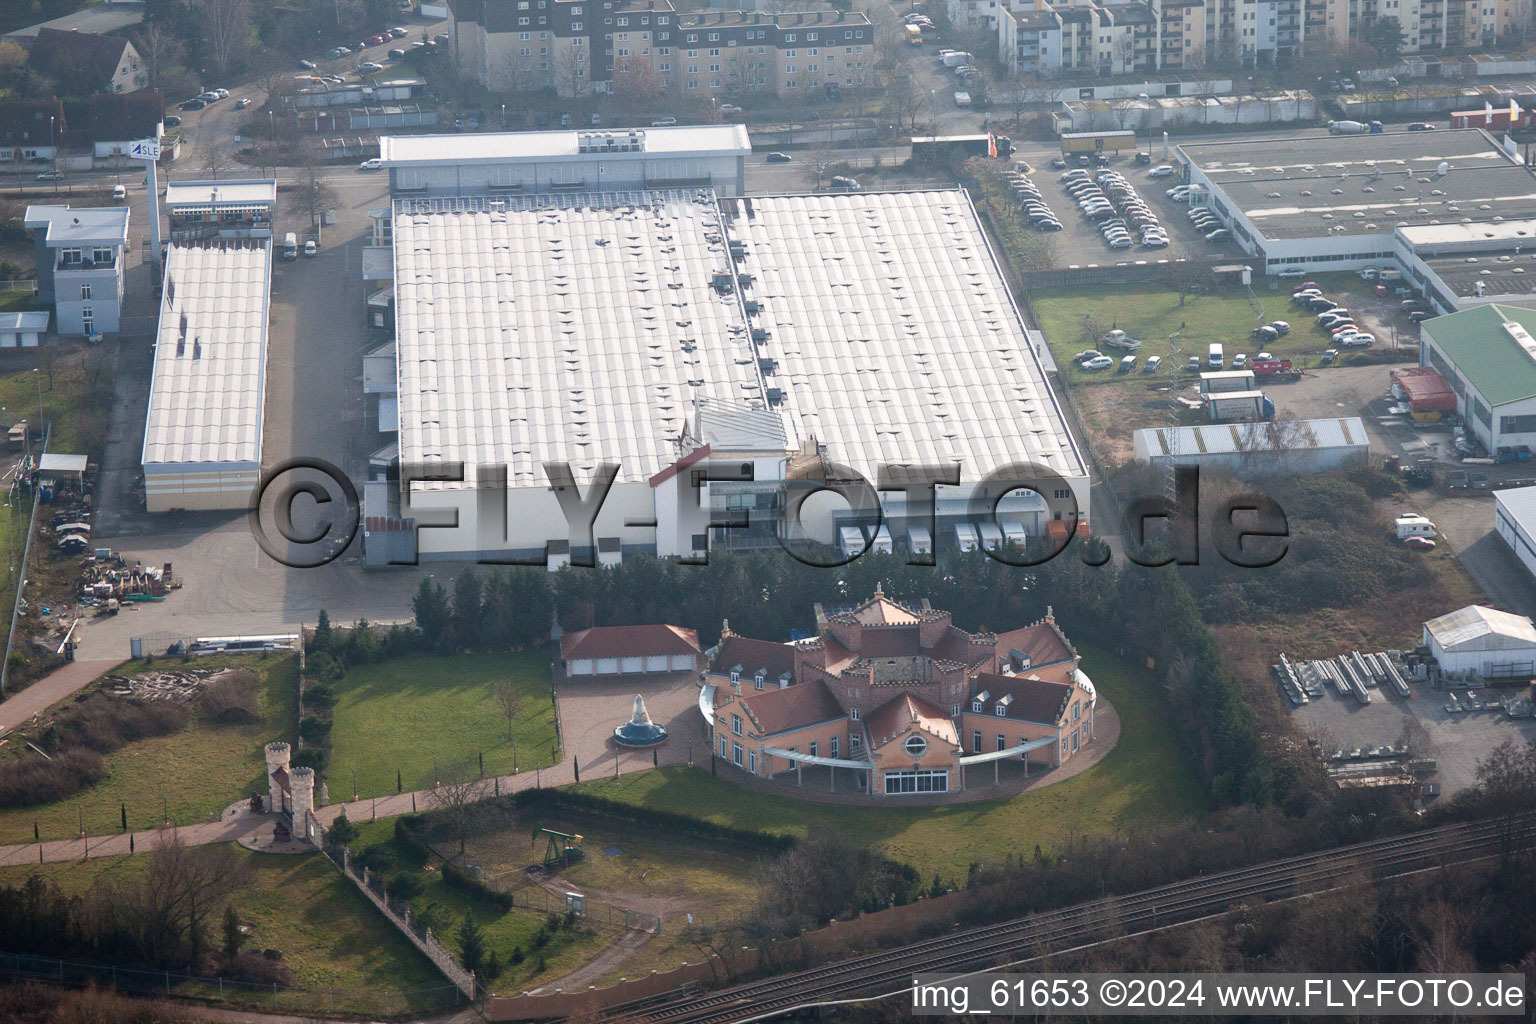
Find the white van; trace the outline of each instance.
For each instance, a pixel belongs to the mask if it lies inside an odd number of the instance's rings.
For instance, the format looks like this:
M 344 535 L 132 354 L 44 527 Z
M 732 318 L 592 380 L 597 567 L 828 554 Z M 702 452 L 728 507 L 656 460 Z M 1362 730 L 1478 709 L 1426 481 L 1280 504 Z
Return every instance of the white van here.
M 290 232 L 284 235 L 283 252 L 283 259 L 287 261 L 292 261 L 298 259 L 298 243 L 296 233 Z
M 1219 343 L 1213 343 L 1209 346 L 1207 363 L 1209 368 L 1215 370 L 1219 370 L 1223 368 L 1225 364 L 1225 360 L 1223 346 Z

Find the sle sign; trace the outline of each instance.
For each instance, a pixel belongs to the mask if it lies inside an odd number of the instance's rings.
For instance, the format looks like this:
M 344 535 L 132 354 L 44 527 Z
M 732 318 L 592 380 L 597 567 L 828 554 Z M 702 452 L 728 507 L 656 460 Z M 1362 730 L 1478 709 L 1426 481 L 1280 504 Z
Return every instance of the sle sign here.
M 160 142 L 156 139 L 144 139 L 131 142 L 128 154 L 130 158 L 142 160 L 157 161 L 160 157 Z

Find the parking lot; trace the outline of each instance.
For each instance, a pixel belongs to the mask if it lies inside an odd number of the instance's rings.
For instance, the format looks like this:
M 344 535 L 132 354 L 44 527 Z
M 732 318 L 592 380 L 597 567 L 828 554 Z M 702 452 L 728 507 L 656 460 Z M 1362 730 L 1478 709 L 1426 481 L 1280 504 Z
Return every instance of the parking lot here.
M 1189 220 L 1187 205 L 1169 198 L 1165 193 L 1179 184 L 1178 177 L 1149 178 L 1149 173 L 1156 165 L 1136 167 L 1130 157 L 1111 157 L 1107 169 L 1120 175 L 1133 189 L 1166 232 L 1169 245 L 1164 248 L 1140 245 L 1138 232 L 1132 229 L 1131 237 L 1139 242 L 1123 250 L 1112 249 L 1106 242 L 1096 222 L 1083 214 L 1061 178 L 1067 172 L 1045 164 L 1034 166 L 1030 177 L 1040 192 L 1043 200 L 1062 224 L 1062 230 L 1053 234 L 1057 262 L 1066 267 L 1166 261 L 1184 258 L 1208 259 L 1213 256 L 1241 258 L 1242 252 L 1230 242 L 1219 244 L 1208 242 Z M 1089 175 L 1099 173 L 1090 168 Z

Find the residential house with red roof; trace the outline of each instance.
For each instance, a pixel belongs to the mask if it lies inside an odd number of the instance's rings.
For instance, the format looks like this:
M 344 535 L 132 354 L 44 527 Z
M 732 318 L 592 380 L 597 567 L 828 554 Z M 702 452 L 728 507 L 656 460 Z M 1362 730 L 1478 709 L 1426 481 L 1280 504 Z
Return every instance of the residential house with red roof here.
M 700 648 L 696 631 L 675 626 L 658 624 L 614 627 L 594 627 L 566 634 L 561 639 L 561 660 L 566 679 L 650 673 L 695 672 L 699 669 Z
M 871 791 L 880 795 L 957 792 L 965 787 L 965 767 L 1017 758 L 1028 766 L 1059 767 L 1092 742 L 1095 691 L 1073 648 L 1050 614 L 1035 623 L 999 634 L 965 631 L 954 625 L 948 612 L 891 601 L 878 590 L 872 598 L 852 608 L 829 610 L 817 605 L 817 636 L 785 644 L 737 636 L 725 622 L 720 643 L 710 651 L 699 705 L 712 729 L 715 754 L 750 774 L 766 778 L 811 766 L 852 769 Z
M 96 92 L 122 94 L 136 92 L 149 86 L 148 68 L 131 42 L 123 37 L 41 28 L 28 53 L 28 67 L 52 79 L 60 96 L 84 96 Z

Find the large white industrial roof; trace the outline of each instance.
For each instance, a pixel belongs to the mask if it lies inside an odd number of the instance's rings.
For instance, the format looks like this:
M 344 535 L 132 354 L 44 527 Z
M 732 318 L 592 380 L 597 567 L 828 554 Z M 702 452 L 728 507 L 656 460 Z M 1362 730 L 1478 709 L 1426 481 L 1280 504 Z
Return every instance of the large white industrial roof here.
M 271 252 L 265 240 L 253 239 L 214 245 L 169 246 L 143 451 L 143 464 L 260 464 Z
M 746 242 L 744 270 L 756 279 L 744 294 L 762 307 L 752 326 L 769 331 L 759 355 L 779 362 L 767 385 L 783 389 L 790 429 L 800 443 L 814 436 L 834 462 L 851 467 L 873 481 L 878 467 L 960 464 L 963 484 L 1007 465 L 1032 462 L 1067 476 L 1083 476 L 1086 470 L 970 202 L 962 190 L 950 190 L 722 199 L 734 238 Z
M 1536 647 L 1536 629 L 1529 618 L 1483 606 L 1471 605 L 1424 623 L 1425 629 L 1443 649 L 1450 650 L 1460 647 L 1471 649 L 1509 649 L 1511 644 Z
M 695 396 L 726 402 L 763 402 L 762 383 L 737 295 L 711 288 L 712 273 L 726 270 L 730 260 L 712 191 L 670 191 L 489 198 L 398 200 L 393 220 L 401 460 L 408 463 L 432 459 L 507 466 L 509 486 L 545 485 L 544 462 L 565 461 L 584 484 L 600 462 L 618 462 L 620 483 L 645 480 L 677 459 L 677 440 L 692 419 Z
M 387 136 L 379 139 L 381 160 L 387 165 L 564 158 L 578 158 L 581 136 L 610 134 L 627 136 L 630 129 L 604 129 L 433 135 Z M 745 127 L 737 124 L 720 124 L 639 128 L 633 129 L 643 137 L 643 155 L 674 154 L 707 155 L 714 153 L 750 153 L 751 147 Z M 616 159 L 614 154 L 593 155 L 593 159 Z

